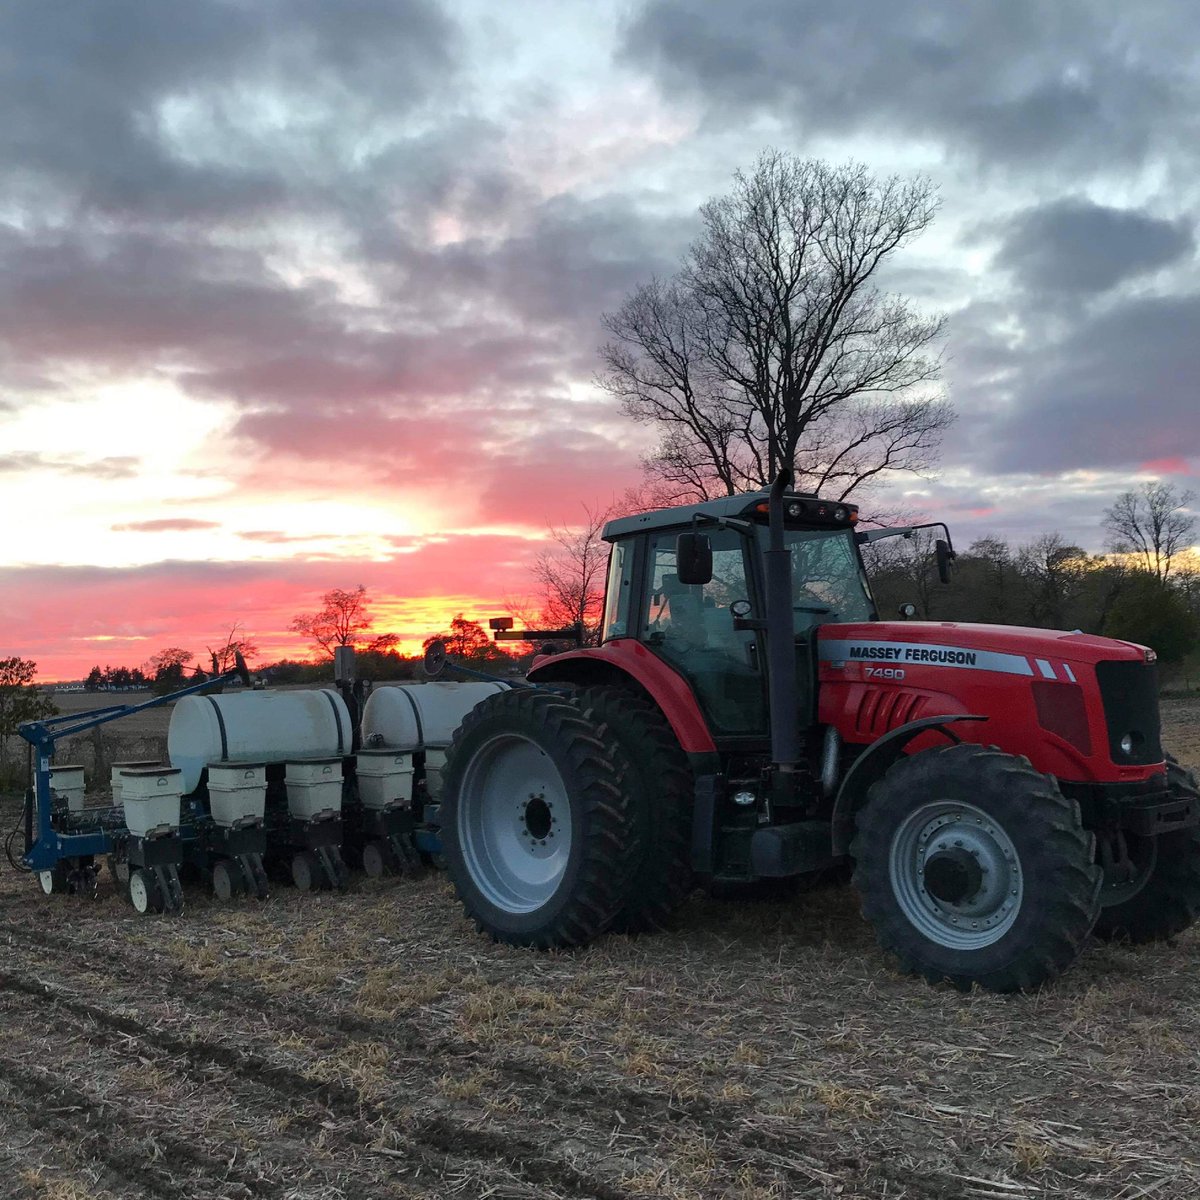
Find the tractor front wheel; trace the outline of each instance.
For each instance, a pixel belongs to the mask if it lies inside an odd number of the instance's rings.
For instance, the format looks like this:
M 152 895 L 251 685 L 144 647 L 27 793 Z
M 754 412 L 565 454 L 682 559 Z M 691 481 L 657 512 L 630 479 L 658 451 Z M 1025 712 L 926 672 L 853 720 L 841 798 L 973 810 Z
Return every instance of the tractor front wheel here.
M 855 862 L 854 883 L 881 945 L 896 955 L 905 971 L 966 989 L 976 983 L 990 990 L 1004 992 L 1032 989 L 1057 975 L 1077 957 L 1096 919 L 1101 872 L 1093 861 L 1093 837 L 1082 828 L 1078 807 L 1023 759 L 973 744 L 960 744 L 903 757 L 870 790 L 851 850 Z
M 1200 828 L 1193 827 L 1143 840 L 1154 853 L 1145 872 L 1145 881 L 1132 896 L 1123 896 L 1101 909 L 1094 932 L 1104 940 L 1124 940 L 1136 944 L 1164 940 L 1182 932 L 1200 916 Z M 1200 800 L 1196 776 L 1169 757 L 1167 761 L 1168 784 L 1172 795 Z
M 448 750 L 443 775 L 441 834 L 447 869 L 467 913 L 479 929 L 501 942 L 544 948 L 584 945 L 607 929 L 622 906 L 632 865 L 638 860 L 638 836 L 631 820 L 621 772 L 601 727 L 567 698 L 538 691 L 515 689 L 488 697 L 465 717 Z

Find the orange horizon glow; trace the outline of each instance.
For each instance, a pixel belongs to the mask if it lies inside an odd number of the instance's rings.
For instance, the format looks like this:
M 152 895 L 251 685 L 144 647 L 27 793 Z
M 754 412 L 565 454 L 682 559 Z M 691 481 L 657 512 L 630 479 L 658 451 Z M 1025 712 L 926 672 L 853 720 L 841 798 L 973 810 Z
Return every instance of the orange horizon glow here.
M 204 666 L 210 648 L 219 649 L 228 633 L 228 624 L 219 635 L 205 634 L 154 637 L 140 634 L 97 634 L 79 640 L 92 649 L 60 654 L 22 654 L 37 662 L 37 684 L 48 685 L 83 681 L 92 668 L 145 668 L 151 656 L 168 647 L 178 646 L 194 653 L 194 663 Z M 465 596 L 410 598 L 395 596 L 370 597 L 369 610 L 375 619 L 365 639 L 394 632 L 400 639 L 394 649 L 402 657 L 418 657 L 423 654 L 425 639 L 447 633 L 452 620 L 460 614 L 488 630 L 488 618 L 506 614 L 504 602 Z M 317 664 L 329 660 L 308 640 L 279 626 L 264 631 L 243 623 L 237 634 L 254 642 L 258 652 L 248 661 L 252 670 L 286 659 Z

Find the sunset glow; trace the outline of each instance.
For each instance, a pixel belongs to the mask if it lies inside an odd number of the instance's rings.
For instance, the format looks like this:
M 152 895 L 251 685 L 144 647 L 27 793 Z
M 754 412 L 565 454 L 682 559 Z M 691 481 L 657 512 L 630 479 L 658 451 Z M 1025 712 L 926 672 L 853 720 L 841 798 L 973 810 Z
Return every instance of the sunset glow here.
M 870 502 L 948 519 L 961 546 L 989 533 L 1020 542 L 1052 529 L 1088 549 L 1102 548 L 1101 511 L 1134 480 L 1163 477 L 1186 489 L 1200 471 L 1200 286 L 1194 231 L 1196 139 L 1189 134 L 1195 69 L 1184 39 L 1157 36 L 1150 16 L 1113 33 L 1091 6 L 1069 4 L 1073 17 L 1010 27 L 972 6 L 951 6 L 934 26 L 902 3 L 864 24 L 841 9 L 768 4 L 754 20 L 701 0 L 641 0 L 631 5 L 404 1 L 359 5 L 45 5 L 22 0 L 0 14 L 0 153 L 0 505 L 6 517 L 0 560 L 1 652 L 36 659 L 42 680 L 80 678 L 94 665 L 139 665 L 167 645 L 202 653 L 238 623 L 267 660 L 309 652 L 287 625 L 333 588 L 367 587 L 378 625 L 411 653 L 459 612 L 480 621 L 535 593 L 530 567 L 551 526 L 569 526 L 637 484 L 657 431 L 633 423 L 598 383 L 603 320 L 637 284 L 675 272 L 697 228 L 697 209 L 767 146 L 934 178 L 944 203 L 932 231 L 896 258 L 879 283 L 949 317 L 944 380 L 959 413 L 935 477 L 887 480 Z

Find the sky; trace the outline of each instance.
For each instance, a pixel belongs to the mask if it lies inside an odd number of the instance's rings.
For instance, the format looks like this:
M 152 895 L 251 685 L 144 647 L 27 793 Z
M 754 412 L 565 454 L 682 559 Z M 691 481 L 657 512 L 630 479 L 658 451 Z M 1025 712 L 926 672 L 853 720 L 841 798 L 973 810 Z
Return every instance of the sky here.
M 533 591 L 528 571 L 552 524 L 566 527 L 635 484 L 654 439 L 596 386 L 603 315 L 639 284 L 672 274 L 699 227 L 697 209 L 767 148 L 933 179 L 943 202 L 935 226 L 892 261 L 883 285 L 948 318 L 943 382 L 958 414 L 935 477 L 891 481 L 887 499 L 951 523 L 959 546 L 986 534 L 1022 541 L 1049 530 L 1100 550 L 1102 511 L 1121 490 L 1153 477 L 1187 488 L 1200 470 L 1200 279 L 1195 248 L 1200 167 L 1200 8 L 1184 0 L 1009 0 L 1003 5 L 924 0 L 644 0 L 586 5 L 546 0 L 105 0 L 8 0 L 0 9 L 0 543 L 0 652 L 36 659 L 41 679 L 81 677 L 93 664 L 138 665 L 167 645 L 203 651 L 239 623 L 269 658 L 304 652 L 286 626 L 332 588 L 368 587 L 379 622 L 412 649 L 459 611 L 480 620 Z

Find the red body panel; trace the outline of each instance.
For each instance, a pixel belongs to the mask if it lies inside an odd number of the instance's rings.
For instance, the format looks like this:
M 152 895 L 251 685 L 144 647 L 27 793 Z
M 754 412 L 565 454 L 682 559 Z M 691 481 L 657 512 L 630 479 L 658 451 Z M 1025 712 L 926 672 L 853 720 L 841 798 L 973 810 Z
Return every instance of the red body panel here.
M 1143 646 L 1085 634 L 996 625 L 922 622 L 866 622 L 823 625 L 818 635 L 819 681 L 818 722 L 835 726 L 846 744 L 868 745 L 896 727 L 921 717 L 972 713 L 989 717 L 985 722 L 963 722 L 954 728 L 960 738 L 1026 756 L 1037 770 L 1074 782 L 1135 782 L 1162 773 L 1163 765 L 1125 766 L 1112 762 L 1095 664 L 1107 660 L 1145 661 Z M 689 683 L 670 666 L 634 639 L 617 639 L 600 646 L 537 659 L 528 677 L 536 682 L 604 680 L 604 672 L 620 671 L 636 680 L 659 705 L 685 752 L 715 752 L 715 744 Z M 927 732 L 909 743 L 908 753 L 946 743 L 941 735 Z M 1045 725 L 1047 705 L 1059 716 Z
M 654 700 L 670 724 L 682 748 L 689 753 L 715 752 L 716 748 L 707 724 L 688 682 L 672 668 L 635 639 L 627 638 L 609 641 L 595 649 L 583 649 L 536 659 L 527 677 L 534 682 L 580 679 L 578 664 L 585 663 L 595 667 L 616 669 L 630 676 L 645 689 Z
M 1029 758 L 1035 769 L 1072 782 L 1133 782 L 1161 773 L 1163 765 L 1125 766 L 1112 762 L 1095 664 L 1107 660 L 1145 661 L 1144 647 L 1085 634 L 996 625 L 920 622 L 823 625 L 819 635 L 819 722 L 835 726 L 845 742 L 864 744 L 909 721 L 935 715 L 965 713 L 987 715 L 988 721 L 959 724 L 953 731 L 964 740 L 994 746 Z M 939 735 L 930 733 L 911 742 L 910 753 L 945 742 Z M 1048 707 L 1060 715 L 1057 721 L 1046 718 Z M 1039 717 L 1038 694 L 1044 707 Z

